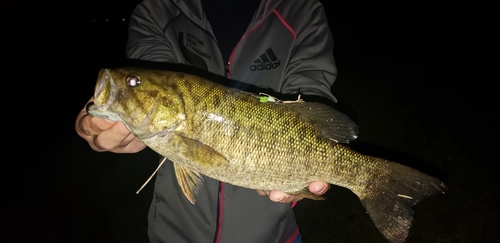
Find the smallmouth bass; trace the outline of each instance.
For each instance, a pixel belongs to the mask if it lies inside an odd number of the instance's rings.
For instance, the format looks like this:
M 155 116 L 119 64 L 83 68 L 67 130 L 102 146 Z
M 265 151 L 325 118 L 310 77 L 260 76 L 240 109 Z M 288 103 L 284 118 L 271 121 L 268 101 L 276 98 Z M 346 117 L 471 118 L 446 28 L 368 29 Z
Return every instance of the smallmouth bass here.
M 357 195 L 376 226 L 389 242 L 405 242 L 413 217 L 412 207 L 426 197 L 444 192 L 447 186 L 438 179 L 401 164 L 354 151 L 344 144 L 357 138 L 357 126 L 349 117 L 327 105 L 313 102 L 286 103 L 282 102 L 261 102 L 260 96 L 225 86 L 192 74 L 155 69 L 126 67 L 114 69 L 101 69 L 95 89 L 93 105 L 88 106 L 88 114 L 117 121 L 122 121 L 132 133 L 153 150 L 172 161 L 179 184 L 187 199 L 194 204 L 204 175 L 226 183 L 257 190 L 277 190 L 316 200 L 323 198 L 309 192 L 307 187 L 310 182 L 321 181 L 347 188 Z

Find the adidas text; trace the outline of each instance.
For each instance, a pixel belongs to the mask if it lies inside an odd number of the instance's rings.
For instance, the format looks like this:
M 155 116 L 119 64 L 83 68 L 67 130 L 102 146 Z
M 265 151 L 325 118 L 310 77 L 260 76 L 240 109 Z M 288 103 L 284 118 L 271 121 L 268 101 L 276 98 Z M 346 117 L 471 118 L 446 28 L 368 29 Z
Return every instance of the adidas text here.
M 278 68 L 280 65 L 280 60 L 273 62 L 262 63 L 251 65 L 250 68 L 251 71 L 262 70 L 269 70 Z

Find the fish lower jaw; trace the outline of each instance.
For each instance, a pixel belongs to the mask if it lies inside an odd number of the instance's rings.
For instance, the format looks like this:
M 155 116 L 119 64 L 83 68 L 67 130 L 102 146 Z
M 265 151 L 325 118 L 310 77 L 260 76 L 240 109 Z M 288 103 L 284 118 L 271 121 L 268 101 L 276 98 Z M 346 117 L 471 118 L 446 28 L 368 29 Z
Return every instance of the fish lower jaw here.
M 122 119 L 118 114 L 111 112 L 107 111 L 107 109 L 102 109 L 106 107 L 97 107 L 96 105 L 92 105 L 87 110 L 88 114 L 92 115 L 93 116 L 110 120 L 115 121 L 122 121 Z

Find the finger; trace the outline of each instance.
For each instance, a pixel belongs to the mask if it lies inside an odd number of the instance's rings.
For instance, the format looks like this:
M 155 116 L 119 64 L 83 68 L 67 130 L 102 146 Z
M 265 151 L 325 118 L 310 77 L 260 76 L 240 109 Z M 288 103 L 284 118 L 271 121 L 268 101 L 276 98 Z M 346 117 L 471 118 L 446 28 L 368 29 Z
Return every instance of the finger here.
M 310 192 L 315 193 L 313 194 L 321 195 L 325 193 L 329 190 L 330 186 L 330 184 L 323 182 L 311 182 L 308 187 Z
M 100 146 L 98 139 L 99 136 L 93 136 L 92 139 L 93 146 L 97 148 L 99 150 L 106 150 L 106 149 Z
M 122 142 L 117 146 L 120 147 L 125 147 L 133 142 L 137 139 L 134 135 L 130 133 L 126 138 L 122 140 Z
M 125 136 L 117 146 L 118 147 L 125 147 L 136 140 L 138 140 L 128 129 L 123 123 L 119 122 L 115 124 L 114 125 L 110 131 L 110 132 L 114 131 L 116 132 L 116 136 L 121 137 Z M 140 141 L 139 141 L 139 142 L 143 143 Z
M 76 128 L 77 132 L 82 133 L 87 136 L 93 136 L 98 135 L 103 131 L 110 129 L 116 122 L 101 118 L 92 116 L 88 114 L 84 111 L 83 111 L 79 114 L 79 118 L 77 120 L 77 124 Z
M 89 126 L 88 124 L 90 121 L 90 115 L 85 112 L 86 111 L 81 111 L 78 115 L 77 120 L 76 118 L 75 130 L 78 131 L 76 132 L 82 136 L 93 136 L 88 128 Z
M 103 132 L 108 130 L 113 129 L 113 128 L 117 122 L 102 118 L 89 115 L 88 115 L 86 119 L 84 119 L 88 122 L 84 122 L 84 125 L 92 135 L 97 135 Z M 127 131 L 123 133 L 128 133 L 128 130 L 124 129 Z M 123 130 L 119 129 L 117 129 L 121 132 Z
M 115 125 L 108 129 L 103 131 L 97 136 L 95 136 L 94 143 L 94 145 L 100 149 L 105 150 L 111 150 L 118 147 L 128 145 L 128 143 L 124 144 L 123 143 L 126 139 L 128 137 L 132 134 L 126 129 L 125 130 L 119 125 L 122 123 L 116 123 Z M 130 141 L 134 139 L 129 139 Z
M 289 203 L 289 202 L 301 200 L 302 198 L 298 196 L 288 194 L 284 192 L 280 191 L 271 191 L 269 194 L 269 199 L 274 202 Z
M 113 129 L 118 132 L 118 133 L 123 135 L 127 135 L 131 134 L 130 132 L 124 123 L 120 122 L 118 123 L 117 123 L 113 125 Z
M 124 142 L 114 149 L 113 148 L 112 152 L 125 153 L 135 153 L 140 151 L 144 149 L 146 146 L 141 140 L 135 137 L 131 134 L 124 140 Z M 130 139 L 131 137 L 131 141 Z

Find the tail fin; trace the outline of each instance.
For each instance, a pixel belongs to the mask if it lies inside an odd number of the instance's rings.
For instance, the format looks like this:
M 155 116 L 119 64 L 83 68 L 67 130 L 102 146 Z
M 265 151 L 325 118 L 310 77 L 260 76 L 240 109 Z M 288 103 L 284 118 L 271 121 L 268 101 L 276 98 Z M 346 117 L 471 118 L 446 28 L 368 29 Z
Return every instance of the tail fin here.
M 389 162 L 390 175 L 387 181 L 380 188 L 378 192 L 364 198 L 361 201 L 376 226 L 383 235 L 391 242 L 395 243 L 404 242 L 408 234 L 413 218 L 413 212 L 412 207 L 425 198 L 438 193 L 444 193 L 447 187 L 444 183 L 437 179 L 412 168 L 393 162 Z

